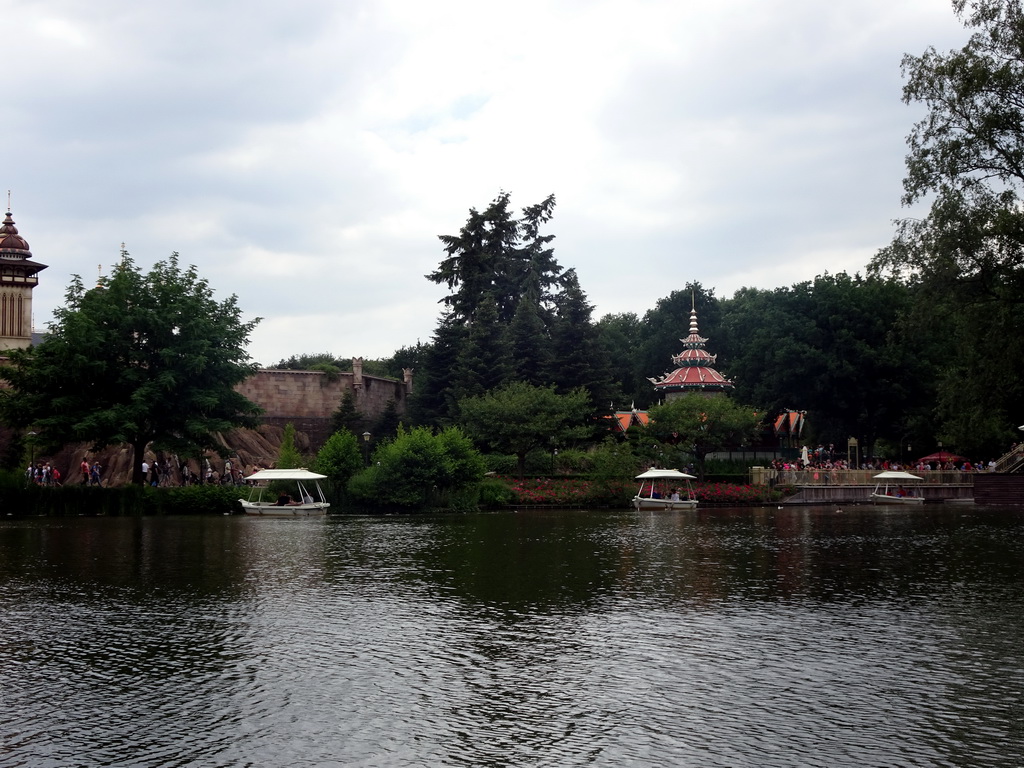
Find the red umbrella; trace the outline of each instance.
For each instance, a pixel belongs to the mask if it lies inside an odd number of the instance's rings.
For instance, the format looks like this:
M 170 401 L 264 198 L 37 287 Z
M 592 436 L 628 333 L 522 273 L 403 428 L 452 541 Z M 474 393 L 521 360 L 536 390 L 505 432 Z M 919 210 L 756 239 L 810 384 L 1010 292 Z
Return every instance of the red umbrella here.
M 917 460 L 919 462 L 936 462 L 943 463 L 948 462 L 967 461 L 966 457 L 941 450 L 923 457 Z

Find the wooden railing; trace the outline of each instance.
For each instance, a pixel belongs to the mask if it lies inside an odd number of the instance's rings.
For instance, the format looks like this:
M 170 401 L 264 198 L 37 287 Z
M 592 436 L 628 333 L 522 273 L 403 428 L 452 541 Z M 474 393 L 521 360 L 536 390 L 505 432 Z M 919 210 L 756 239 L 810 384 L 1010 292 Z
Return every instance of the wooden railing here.
M 995 471 L 999 473 L 1011 473 L 1019 471 L 1024 467 L 1024 444 L 1019 444 L 999 459 L 996 463 Z
M 808 486 L 876 486 L 880 481 L 874 478 L 882 470 L 839 470 L 813 469 L 794 471 L 776 471 L 764 468 L 760 474 L 755 467 L 751 473 L 751 482 L 755 484 L 769 482 L 779 485 Z M 980 473 L 943 470 L 908 470 L 912 474 L 918 476 L 921 480 L 906 481 L 905 486 L 932 485 L 973 485 L 973 478 Z

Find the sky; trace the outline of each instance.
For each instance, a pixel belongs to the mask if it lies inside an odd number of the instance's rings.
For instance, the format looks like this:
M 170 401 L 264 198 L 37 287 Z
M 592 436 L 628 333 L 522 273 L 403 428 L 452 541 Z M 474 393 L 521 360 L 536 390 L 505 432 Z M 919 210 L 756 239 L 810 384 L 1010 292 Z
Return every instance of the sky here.
M 218 300 L 235 294 L 247 320 L 260 317 L 247 351 L 264 366 L 299 353 L 385 358 L 401 347 L 431 340 L 446 289 L 426 280 L 444 256 L 438 235 L 457 234 L 469 215 L 506 190 L 517 211 L 555 194 L 557 209 L 542 233 L 554 235 L 555 258 L 563 268 L 575 268 L 597 318 L 612 313 L 646 313 L 661 298 L 695 280 L 725 299 L 742 287 L 776 288 L 839 272 L 863 273 L 873 254 L 891 240 L 894 220 L 915 213 L 900 207 L 907 135 L 924 110 L 902 103 L 902 55 L 961 47 L 968 37 L 947 0 L 637 0 L 521 0 L 516 4 L 453 0 L 183 0 L 162 4 L 122 0 L 28 0 L 4 5 L 5 64 L 0 178 L 16 223 L 44 270 L 34 294 L 34 325 L 45 328 L 74 274 L 90 282 L 117 262 L 122 244 L 144 270 L 175 252 L 209 281 Z

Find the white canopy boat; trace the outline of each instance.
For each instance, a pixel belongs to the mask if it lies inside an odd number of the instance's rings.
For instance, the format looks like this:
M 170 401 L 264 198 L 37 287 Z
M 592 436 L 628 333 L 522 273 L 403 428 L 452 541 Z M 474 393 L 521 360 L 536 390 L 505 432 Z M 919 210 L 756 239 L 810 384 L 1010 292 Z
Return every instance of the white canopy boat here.
M 683 510 L 695 508 L 698 503 L 690 481 L 697 478 L 693 476 L 674 469 L 652 468 L 635 477 L 641 481 L 641 486 L 632 501 L 635 509 L 639 511 L 646 510 L 652 511 L 661 510 Z
M 873 477 L 878 482 L 874 490 L 870 495 L 871 501 L 878 504 L 920 505 L 924 503 L 924 497 L 920 495 L 918 491 L 905 489 L 903 483 L 923 480 L 923 478 L 906 472 L 889 470 L 881 472 Z
M 284 517 L 318 515 L 325 514 L 330 505 L 326 500 L 319 482 L 327 476 L 312 472 L 306 469 L 265 469 L 256 472 L 244 479 L 257 483 L 251 488 L 249 499 L 239 499 L 245 513 L 251 515 Z M 296 483 L 298 490 L 298 499 L 288 494 L 270 494 L 267 484 L 271 481 L 288 481 Z

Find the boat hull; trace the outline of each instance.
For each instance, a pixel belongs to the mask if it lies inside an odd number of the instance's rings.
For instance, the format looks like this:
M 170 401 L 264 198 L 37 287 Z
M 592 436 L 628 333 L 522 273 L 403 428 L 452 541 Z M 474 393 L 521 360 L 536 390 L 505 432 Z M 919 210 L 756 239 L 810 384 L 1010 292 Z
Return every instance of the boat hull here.
M 279 505 L 272 503 L 254 502 L 239 499 L 245 515 L 272 517 L 292 517 L 325 515 L 330 504 L 325 502 L 316 502 L 312 504 L 288 505 Z
M 903 496 L 902 497 L 879 493 L 872 493 L 870 496 L 872 502 L 876 504 L 909 505 L 918 505 L 923 504 L 925 500 L 923 497 Z
M 662 499 L 642 497 L 633 497 L 633 506 L 638 511 L 666 511 L 687 510 L 696 508 L 698 503 L 696 499 L 684 499 L 680 500 Z

